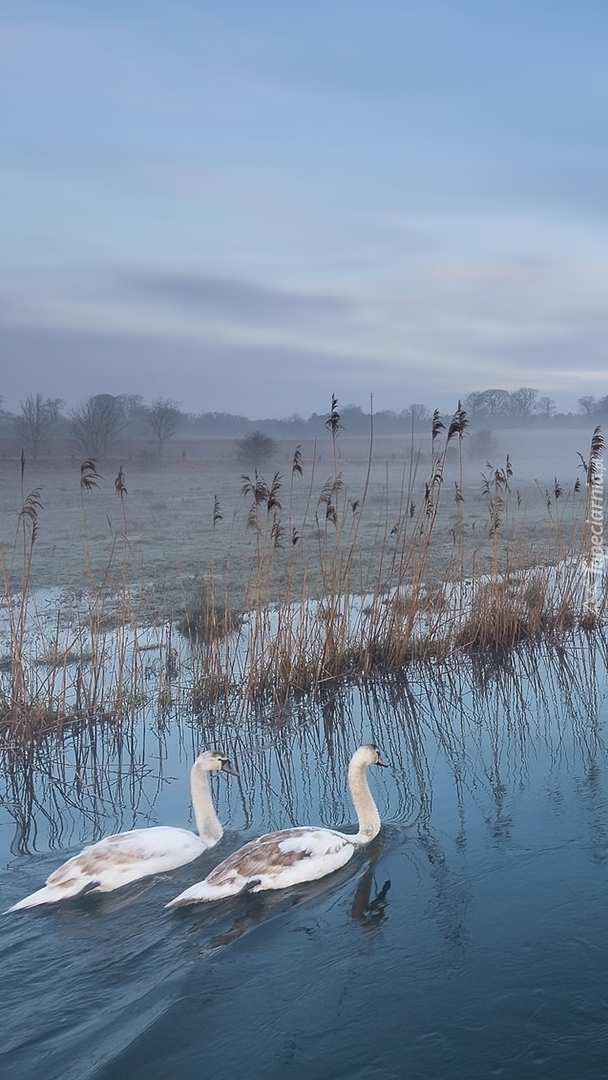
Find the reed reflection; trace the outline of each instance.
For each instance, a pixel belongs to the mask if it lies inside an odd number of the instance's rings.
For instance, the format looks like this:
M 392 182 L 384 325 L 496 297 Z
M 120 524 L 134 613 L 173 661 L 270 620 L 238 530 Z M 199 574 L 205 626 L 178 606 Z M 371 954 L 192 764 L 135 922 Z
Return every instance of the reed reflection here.
M 28 748 L 27 754 L 18 754 L 12 749 L 4 752 L 1 771 L 0 806 L 16 825 L 9 851 L 15 855 L 31 853 L 41 848 L 62 849 L 84 838 L 92 843 L 108 833 L 132 827 L 136 818 L 149 818 L 163 783 L 163 761 L 167 755 L 160 734 L 154 741 L 142 722 L 140 738 L 132 731 L 127 734 L 87 725 L 64 729 L 60 737 L 51 736 Z
M 406 675 L 377 677 L 360 683 L 332 685 L 315 698 L 300 698 L 277 722 L 257 708 L 248 716 L 217 710 L 202 714 L 195 720 L 156 724 L 145 716 L 129 731 L 117 732 L 107 725 L 80 728 L 36 746 L 25 759 L 7 751 L 4 755 L 0 804 L 15 826 L 11 849 L 14 855 L 90 842 L 110 833 L 159 821 L 159 807 L 169 786 L 179 783 L 179 811 L 163 822 L 184 825 L 189 805 L 188 769 L 199 750 L 216 746 L 228 754 L 240 773 L 230 786 L 214 783 L 214 799 L 228 842 L 235 846 L 254 835 L 280 828 L 312 823 L 348 831 L 355 823 L 346 780 L 350 755 L 361 742 L 377 742 L 391 767 L 373 778 L 374 795 L 389 838 L 389 851 L 400 848 L 433 883 L 439 922 L 452 940 L 461 940 L 468 900 L 455 859 L 467 849 L 472 816 L 481 817 L 492 844 L 499 848 L 511 844 L 514 808 L 541 756 L 548 764 L 548 782 L 559 786 L 567 774 L 582 769 L 585 780 L 577 792 L 588 812 L 591 846 L 597 858 L 605 858 L 607 832 L 598 776 L 606 767 L 607 751 L 603 728 L 607 689 L 607 642 L 601 633 L 585 636 L 578 633 L 558 643 L 526 644 L 510 652 L 411 665 Z M 453 828 L 440 836 L 435 823 L 437 798 L 454 804 Z M 378 911 L 386 910 L 390 889 L 382 892 L 386 878 L 369 880 L 368 909 L 378 897 Z M 399 901 L 395 879 L 391 879 L 390 902 Z M 362 898 L 353 910 L 366 910 Z

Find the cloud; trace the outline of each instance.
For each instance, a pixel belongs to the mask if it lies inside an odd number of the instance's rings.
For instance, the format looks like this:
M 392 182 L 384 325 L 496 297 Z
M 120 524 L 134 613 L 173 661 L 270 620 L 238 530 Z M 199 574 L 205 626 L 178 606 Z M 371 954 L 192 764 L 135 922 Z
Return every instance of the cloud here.
M 159 302 L 175 307 L 193 310 L 203 318 L 231 320 L 238 323 L 250 323 L 256 325 L 283 325 L 309 317 L 345 313 L 353 309 L 353 302 L 330 292 L 284 290 L 260 285 L 245 281 L 200 274 L 136 273 L 123 279 L 124 292 L 136 299 L 148 300 L 155 304 Z
M 448 412 L 467 392 L 497 385 L 509 390 L 527 384 L 556 399 L 560 410 L 576 409 L 576 400 L 587 392 L 600 396 L 608 392 L 608 375 L 604 360 L 605 336 L 600 326 L 588 333 L 583 346 L 576 336 L 533 341 L 522 337 L 488 343 L 481 337 L 476 342 L 471 333 L 448 333 L 404 349 L 398 362 L 374 353 L 357 357 L 322 348 L 259 344 L 180 335 L 90 331 L 41 326 L 0 325 L 0 353 L 4 359 L 2 391 L 5 407 L 16 412 L 20 402 L 29 392 L 62 398 L 71 405 L 95 393 L 139 394 L 147 404 L 159 397 L 173 397 L 185 412 L 230 412 L 256 418 L 327 412 L 332 392 L 337 394 L 340 402 L 368 407 L 373 392 L 375 409 L 400 411 L 416 400 Z
M 339 393 L 342 400 L 365 404 L 378 379 L 371 366 L 355 366 L 346 358 L 312 350 L 224 344 L 160 335 L 88 332 L 45 327 L 0 326 L 0 352 L 5 359 L 2 389 L 5 408 L 15 411 L 26 394 L 39 392 L 44 396 L 61 397 L 70 405 L 96 393 L 139 394 L 147 402 L 166 395 L 178 401 L 185 412 L 201 413 L 208 411 L 230 412 L 255 418 L 273 416 L 284 417 L 297 412 L 304 415 L 328 410 L 332 392 Z

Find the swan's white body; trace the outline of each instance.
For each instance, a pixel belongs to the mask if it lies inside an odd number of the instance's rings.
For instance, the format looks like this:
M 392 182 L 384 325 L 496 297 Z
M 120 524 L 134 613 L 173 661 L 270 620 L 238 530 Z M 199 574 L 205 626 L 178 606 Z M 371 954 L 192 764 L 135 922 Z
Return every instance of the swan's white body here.
M 221 839 L 223 830 L 213 807 L 208 777 L 210 771 L 219 770 L 236 775 L 228 759 L 217 751 L 207 751 L 197 758 L 191 770 L 191 793 L 198 833 L 180 828 L 161 826 L 134 830 L 109 836 L 87 847 L 64 863 L 48 877 L 44 887 L 26 897 L 7 910 L 11 912 L 79 896 L 89 891 L 109 892 L 144 877 L 172 870 L 193 860 Z
M 330 829 L 314 827 L 297 827 L 266 834 L 247 843 L 214 868 L 206 878 L 182 892 L 166 906 L 173 907 L 225 898 L 239 893 L 281 889 L 321 878 L 345 865 L 359 847 L 370 842 L 380 830 L 380 818 L 367 783 L 366 770 L 370 764 L 384 765 L 377 747 L 369 744 L 359 748 L 352 757 L 348 772 L 348 783 L 359 824 L 358 833 L 351 835 Z

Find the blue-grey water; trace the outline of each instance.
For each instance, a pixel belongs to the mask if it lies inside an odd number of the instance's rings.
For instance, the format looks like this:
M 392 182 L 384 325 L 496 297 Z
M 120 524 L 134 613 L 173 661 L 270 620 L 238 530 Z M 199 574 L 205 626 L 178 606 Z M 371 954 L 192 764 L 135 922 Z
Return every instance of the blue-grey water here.
M 329 692 L 319 703 L 303 702 L 279 723 L 261 715 L 255 722 L 201 719 L 200 724 L 140 722 L 122 736 L 113 729 L 66 733 L 62 746 L 42 746 L 30 763 L 7 768 L 0 791 L 1 892 L 3 909 L 37 887 L 64 858 L 105 833 L 159 822 L 192 827 L 187 772 L 198 749 L 221 744 L 239 767 L 240 778 L 214 776 L 213 789 L 226 834 L 219 846 L 188 867 L 105 896 L 90 895 L 61 906 L 2 916 L 0 980 L 0 1075 L 6 1080 L 119 1080 L 142 1074 L 149 1080 L 307 1077 L 432 1080 L 550 1077 L 554 1080 L 608 1077 L 608 683 L 605 642 L 576 638 L 565 648 L 527 648 L 500 662 L 463 662 L 420 668 L 403 680 L 389 679 Z M 369 776 L 384 822 L 382 833 L 356 862 L 323 882 L 275 895 L 254 895 L 178 911 L 165 911 L 163 905 L 242 841 L 270 828 L 310 822 L 349 828 L 355 825 L 344 778 L 349 755 L 360 741 L 378 741 L 390 766 Z

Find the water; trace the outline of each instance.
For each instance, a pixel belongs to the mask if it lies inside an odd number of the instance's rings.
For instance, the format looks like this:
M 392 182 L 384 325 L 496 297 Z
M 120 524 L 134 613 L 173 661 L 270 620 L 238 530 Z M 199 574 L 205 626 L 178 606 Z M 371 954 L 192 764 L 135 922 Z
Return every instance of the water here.
M 143 724 L 122 741 L 112 734 L 68 739 L 60 755 L 42 751 L 28 782 L 16 771 L 4 781 L 0 827 L 3 907 L 35 888 L 62 859 L 105 832 L 160 822 L 190 827 L 187 773 L 196 750 L 212 743 L 223 745 L 240 769 L 240 778 L 214 777 L 213 788 L 226 833 L 219 847 L 177 872 L 104 896 L 91 896 L 51 909 L 2 916 L 0 1069 L 3 1079 L 117 1080 L 145 1073 L 146 1078 L 326 1078 L 451 1080 L 608 1077 L 608 785 L 606 648 L 600 640 L 574 640 L 568 650 L 524 649 L 503 665 L 458 665 L 422 669 L 407 681 L 385 680 L 331 695 L 318 705 L 304 704 L 273 734 L 263 720 L 245 730 L 225 721 L 216 732 L 176 725 L 164 732 Z M 384 822 L 382 834 L 354 864 L 322 882 L 280 894 L 242 897 L 221 904 L 168 912 L 162 906 L 242 841 L 269 828 L 307 822 L 349 827 L 354 822 L 344 781 L 347 759 L 359 741 L 377 740 L 392 769 L 371 771 L 370 779 Z

